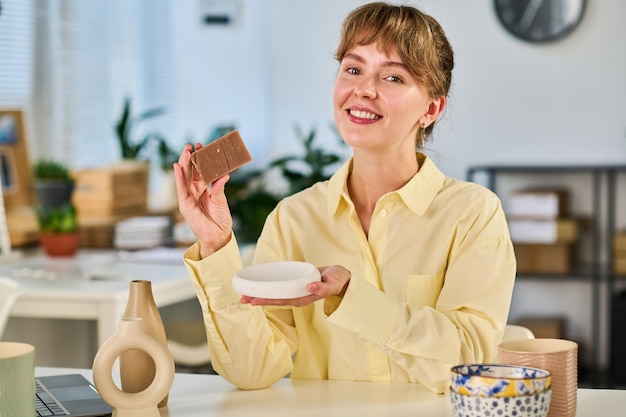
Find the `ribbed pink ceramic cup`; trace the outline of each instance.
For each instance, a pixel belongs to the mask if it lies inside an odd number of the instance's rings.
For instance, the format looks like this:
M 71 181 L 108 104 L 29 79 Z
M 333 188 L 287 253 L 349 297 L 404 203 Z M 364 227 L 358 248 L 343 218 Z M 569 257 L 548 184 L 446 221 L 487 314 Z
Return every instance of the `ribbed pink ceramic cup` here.
M 498 353 L 500 362 L 506 364 L 530 366 L 548 370 L 552 375 L 552 393 L 548 417 L 576 417 L 578 379 L 578 343 L 569 340 L 545 338 L 537 338 L 535 339 L 513 340 L 499 344 Z

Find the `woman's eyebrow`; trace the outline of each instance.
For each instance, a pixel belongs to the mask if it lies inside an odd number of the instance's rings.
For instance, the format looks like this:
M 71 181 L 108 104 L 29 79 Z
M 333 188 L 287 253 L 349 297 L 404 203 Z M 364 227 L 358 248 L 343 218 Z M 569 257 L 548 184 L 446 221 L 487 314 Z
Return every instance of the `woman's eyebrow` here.
M 359 62 L 364 63 L 365 61 L 361 56 L 353 53 L 347 53 L 344 55 L 344 59 L 349 58 Z
M 408 67 L 404 63 L 396 61 L 391 60 L 383 62 L 383 66 L 388 67 L 395 67 L 408 71 Z M 357 54 L 351 53 L 347 53 L 344 55 L 344 59 L 349 58 L 361 63 L 365 63 L 366 62 L 364 58 Z

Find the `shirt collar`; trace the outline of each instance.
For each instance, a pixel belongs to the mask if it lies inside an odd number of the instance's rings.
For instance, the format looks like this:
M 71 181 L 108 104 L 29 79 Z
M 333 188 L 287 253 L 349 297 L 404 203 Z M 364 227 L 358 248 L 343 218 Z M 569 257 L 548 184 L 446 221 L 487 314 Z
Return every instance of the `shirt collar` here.
M 398 190 L 389 194 L 395 194 L 400 197 L 407 207 L 417 215 L 422 216 L 443 185 L 446 177 L 428 156 L 418 152 L 416 155 L 420 166 L 418 173 L 406 184 Z M 327 203 L 328 205 L 328 212 L 331 216 L 337 213 L 342 204 L 352 205 L 347 188 L 347 180 L 352 168 L 352 159 L 350 159 L 330 178 L 329 182 Z

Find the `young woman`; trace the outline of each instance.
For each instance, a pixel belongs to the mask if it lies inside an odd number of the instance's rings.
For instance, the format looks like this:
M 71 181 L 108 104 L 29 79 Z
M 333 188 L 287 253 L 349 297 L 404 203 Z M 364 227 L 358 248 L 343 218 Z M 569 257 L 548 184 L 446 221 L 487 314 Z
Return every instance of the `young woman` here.
M 332 178 L 283 200 L 269 216 L 257 245 L 255 263 L 284 260 L 305 261 L 319 266 L 323 281 L 309 284 L 310 296 L 289 300 L 271 300 L 241 296 L 232 289 L 231 277 L 242 266 L 224 191 L 228 176 L 217 179 L 208 190 L 190 167 L 191 145 L 184 150 L 175 168 L 180 211 L 199 240 L 186 253 L 184 259 L 202 305 L 213 366 L 226 379 L 245 390 L 266 387 L 283 377 L 406 382 L 422 383 L 435 392 L 445 392 L 449 386 L 449 369 L 453 364 L 493 361 L 506 323 L 513 289 L 516 262 L 500 200 L 485 187 L 446 177 L 420 149 L 445 107 L 453 65 L 453 53 L 441 27 L 433 18 L 412 7 L 373 3 L 356 8 L 345 20 L 336 57 L 340 64 L 333 95 L 335 123 L 342 137 L 353 149 L 353 156 Z

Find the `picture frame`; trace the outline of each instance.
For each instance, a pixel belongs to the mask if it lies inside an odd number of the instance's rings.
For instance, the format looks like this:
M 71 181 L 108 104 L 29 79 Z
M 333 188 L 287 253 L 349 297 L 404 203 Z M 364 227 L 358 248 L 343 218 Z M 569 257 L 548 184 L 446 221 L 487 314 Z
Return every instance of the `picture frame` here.
M 32 189 L 28 151 L 28 144 L 24 126 L 24 113 L 20 110 L 0 109 L 0 183 L 2 187 L 5 209 L 8 211 L 13 208 L 28 206 L 32 205 Z

